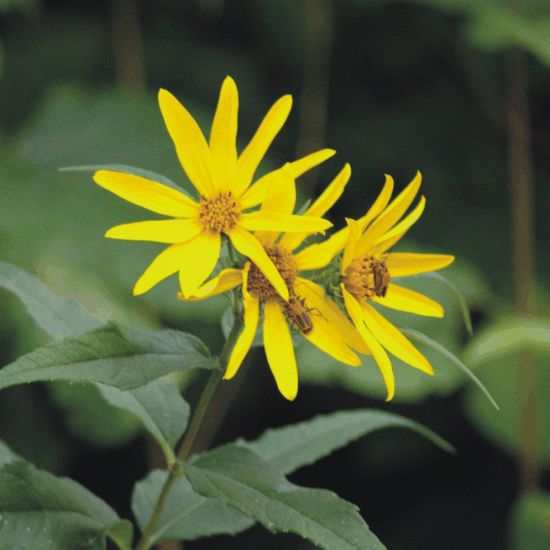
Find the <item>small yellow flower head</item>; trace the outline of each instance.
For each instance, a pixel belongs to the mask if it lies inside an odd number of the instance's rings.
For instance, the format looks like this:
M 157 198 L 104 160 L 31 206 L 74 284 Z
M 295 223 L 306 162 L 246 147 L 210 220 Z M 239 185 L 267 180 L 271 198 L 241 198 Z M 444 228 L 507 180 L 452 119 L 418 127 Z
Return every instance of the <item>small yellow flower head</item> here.
M 353 260 L 347 268 L 343 278 L 345 286 L 352 295 L 360 301 L 364 301 L 368 298 L 377 297 L 385 297 L 387 292 L 390 279 L 388 268 L 384 259 L 368 255 Z
M 241 212 L 238 204 L 232 193 L 230 191 L 223 192 L 211 199 L 202 199 L 199 204 L 199 218 L 205 230 L 211 233 L 224 233 L 228 234 L 235 226 L 239 220 Z

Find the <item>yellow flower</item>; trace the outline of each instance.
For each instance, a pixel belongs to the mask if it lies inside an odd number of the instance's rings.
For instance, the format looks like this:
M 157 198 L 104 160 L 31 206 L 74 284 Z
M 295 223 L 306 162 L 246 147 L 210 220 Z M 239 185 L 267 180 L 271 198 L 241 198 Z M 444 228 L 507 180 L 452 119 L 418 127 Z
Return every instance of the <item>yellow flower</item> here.
M 196 201 L 178 190 L 140 176 L 102 169 L 93 175 L 96 183 L 128 201 L 174 219 L 146 221 L 121 225 L 112 228 L 104 235 L 109 238 L 158 242 L 170 245 L 156 257 L 135 284 L 134 295 L 142 294 L 170 275 L 179 272 L 180 284 L 184 295 L 189 295 L 201 285 L 213 271 L 219 259 L 222 234 L 226 234 L 236 249 L 255 263 L 281 296 L 288 300 L 288 288 L 258 240 L 251 232 L 258 230 L 308 232 L 323 231 L 332 225 L 328 221 L 313 217 L 286 215 L 264 210 L 249 212 L 246 211 L 262 203 L 270 186 L 277 183 L 281 171 L 271 172 L 252 184 L 255 172 L 271 143 L 287 119 L 292 103 L 291 95 L 282 97 L 272 106 L 246 148 L 238 156 L 236 145 L 238 106 L 238 91 L 233 80 L 228 76 L 223 82 L 208 144 L 194 119 L 172 94 L 163 89 L 159 90 L 159 104 L 168 131 L 173 141 L 181 165 L 200 196 L 200 200 Z M 333 155 L 334 150 L 324 149 L 289 164 L 289 169 L 295 178 Z
M 444 268 L 453 262 L 454 257 L 449 255 L 388 252 L 421 216 L 426 202 L 423 196 L 417 205 L 406 217 L 402 218 L 417 194 L 421 184 L 421 174 L 417 173 L 412 182 L 390 203 L 393 187 L 393 180 L 389 175 L 380 194 L 365 216 L 356 221 L 347 219 L 348 226 L 322 243 L 312 246 L 297 256 L 307 269 L 318 269 L 325 266 L 344 248 L 340 271 L 340 288 L 348 314 L 374 358 L 382 374 L 387 390 L 387 401 L 393 398 L 395 390 L 395 382 L 391 362 L 385 350 L 412 366 L 431 375 L 435 374 L 430 363 L 394 325 L 368 302 L 372 302 L 393 309 L 433 317 L 443 317 L 444 311 L 441 305 L 424 295 L 391 282 L 393 278 L 417 274 Z
M 369 352 L 353 326 L 333 301 L 329 299 L 320 285 L 300 276 L 301 265 L 293 251 L 301 245 L 308 233 L 281 235 L 277 232 L 257 232 L 257 237 L 281 274 L 289 293 L 289 300 L 283 300 L 254 262 L 246 262 L 243 269 L 226 268 L 216 277 L 207 282 L 189 299 L 198 300 L 222 293 L 242 285 L 244 312 L 244 327 L 234 346 L 224 377 L 228 380 L 235 375 L 251 346 L 259 323 L 261 306 L 263 306 L 263 342 L 268 362 L 280 392 L 285 398 L 292 400 L 296 397 L 298 389 L 298 374 L 290 328 L 294 327 L 306 339 L 339 361 L 356 366 L 360 364 L 360 359 L 349 347 L 364 353 Z M 262 211 L 289 214 L 294 210 L 296 196 L 295 183 L 288 166 L 281 170 L 284 177 L 278 186 L 272 187 L 262 206 Z M 310 216 L 322 216 L 340 197 L 350 177 L 351 168 L 347 164 L 317 200 L 304 213 Z

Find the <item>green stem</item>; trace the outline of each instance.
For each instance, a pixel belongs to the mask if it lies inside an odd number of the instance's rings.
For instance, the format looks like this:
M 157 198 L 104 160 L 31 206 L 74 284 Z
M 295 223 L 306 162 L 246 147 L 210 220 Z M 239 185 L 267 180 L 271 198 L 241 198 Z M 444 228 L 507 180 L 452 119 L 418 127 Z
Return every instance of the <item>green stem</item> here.
M 154 535 L 158 522 L 163 511 L 170 491 L 177 477 L 182 475 L 183 471 L 179 461 L 183 461 L 188 458 L 212 398 L 226 368 L 230 355 L 241 329 L 241 318 L 236 316 L 230 332 L 224 344 L 217 366 L 212 372 L 204 388 L 185 436 L 177 452 L 177 461 L 170 466 L 168 476 L 162 488 L 148 523 L 135 550 L 149 550 L 152 544 Z

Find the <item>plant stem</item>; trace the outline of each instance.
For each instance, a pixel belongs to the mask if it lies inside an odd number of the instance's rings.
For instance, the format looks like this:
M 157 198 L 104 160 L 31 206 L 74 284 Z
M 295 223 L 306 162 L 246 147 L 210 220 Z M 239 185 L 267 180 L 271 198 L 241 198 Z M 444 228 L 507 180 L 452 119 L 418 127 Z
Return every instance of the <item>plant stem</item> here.
M 531 301 L 535 280 L 534 211 L 533 203 L 534 191 L 527 89 L 523 54 L 517 49 L 513 49 L 509 52 L 508 113 L 508 131 L 511 217 L 513 252 L 513 264 L 515 291 L 514 300 L 516 312 L 527 316 L 532 313 Z M 536 389 L 536 355 L 529 350 L 519 354 L 517 372 L 517 391 L 518 399 L 520 484 L 523 491 L 532 491 L 536 489 L 538 481 L 538 413 Z
M 229 359 L 232 350 L 241 328 L 241 317 L 235 316 L 234 323 L 222 349 L 217 366 L 211 373 L 200 397 L 187 432 L 177 452 L 177 461 L 171 465 L 165 482 L 162 488 L 148 523 L 135 550 L 149 550 L 153 542 L 154 533 L 172 487 L 178 476 L 182 475 L 183 471 L 179 461 L 187 459 L 192 449 L 194 442 L 211 400 L 220 381 Z

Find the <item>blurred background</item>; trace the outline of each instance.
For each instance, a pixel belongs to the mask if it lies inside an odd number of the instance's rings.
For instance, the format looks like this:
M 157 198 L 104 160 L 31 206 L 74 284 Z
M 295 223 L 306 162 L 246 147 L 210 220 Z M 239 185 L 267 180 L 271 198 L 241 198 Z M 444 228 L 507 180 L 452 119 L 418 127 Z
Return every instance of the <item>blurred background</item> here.
M 372 435 L 291 476 L 299 484 L 329 488 L 356 504 L 372 529 L 390 549 L 550 548 L 550 323 L 547 316 L 550 299 L 550 184 L 550 1 L 541 0 L 519 2 L 463 0 L 282 0 L 94 1 L 0 0 L 0 258 L 33 272 L 61 294 L 75 298 L 103 317 L 147 327 L 167 326 L 195 332 L 216 350 L 222 342 L 220 319 L 227 305 L 223 298 L 192 306 L 175 300 L 177 283 L 173 277 L 142 298 L 132 298 L 132 285 L 162 245 L 108 241 L 101 236 L 111 225 L 148 218 L 145 212 L 94 186 L 89 172 L 58 172 L 64 166 L 119 163 L 153 170 L 187 186 L 156 105 L 157 88 L 168 88 L 187 106 L 208 133 L 221 82 L 228 73 L 236 79 L 240 94 L 240 140 L 244 146 L 269 106 L 283 93 L 294 95 L 294 110 L 263 164 L 262 171 L 327 145 L 339 154 L 300 182 L 301 201 L 319 193 L 346 161 L 352 163 L 352 182 L 330 216 L 336 226 L 363 213 L 380 189 L 386 172 L 394 175 L 399 190 L 421 169 L 429 207 L 400 250 L 453 253 L 458 259 L 445 273 L 466 299 L 474 323 L 474 339 L 467 336 L 457 298 L 442 281 L 426 278 L 410 279 L 410 285 L 445 304 L 446 319 L 436 321 L 395 314 L 393 321 L 422 331 L 467 361 L 500 404 L 499 412 L 449 359 L 427 350 L 438 376 L 431 378 L 396 362 L 397 398 L 388 405 L 377 369 L 371 364 L 356 370 L 333 362 L 304 343 L 298 350 L 301 384 L 297 401 L 288 404 L 277 392 L 260 348 L 237 379 L 222 386 L 199 443 L 222 443 L 240 436 L 254 438 L 268 427 L 295 422 L 338 409 L 373 407 L 401 413 L 426 424 L 456 446 L 457 455 L 446 455 L 415 435 L 396 430 Z M 131 488 L 159 459 L 135 418 L 104 403 L 95 388 L 57 383 L 32 385 L 5 390 L 0 397 L 0 436 L 19 454 L 45 468 L 77 479 L 128 518 Z M 0 360 L 2 365 L 48 341 L 14 296 L 0 290 Z M 237 538 L 219 537 L 185 544 L 191 548 L 310 548 L 308 542 L 255 528 Z M 203 380 L 181 380 L 192 403 Z

